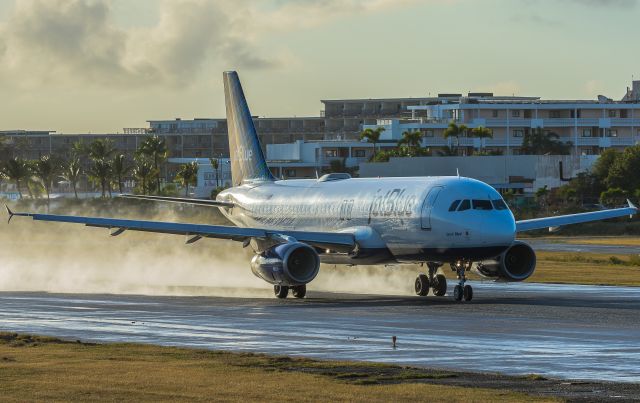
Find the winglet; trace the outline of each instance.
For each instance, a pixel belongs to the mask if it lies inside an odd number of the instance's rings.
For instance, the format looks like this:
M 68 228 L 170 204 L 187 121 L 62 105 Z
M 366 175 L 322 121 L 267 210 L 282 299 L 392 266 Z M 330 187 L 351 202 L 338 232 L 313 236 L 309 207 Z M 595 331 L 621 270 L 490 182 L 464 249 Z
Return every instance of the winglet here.
M 5 207 L 9 215 L 9 217 L 7 223 L 9 224 L 14 215 L 15 215 L 9 207 L 5 203 Z
M 632 208 L 638 210 L 638 207 L 633 204 L 628 198 L 627 201 L 627 202 L 630 208 Z

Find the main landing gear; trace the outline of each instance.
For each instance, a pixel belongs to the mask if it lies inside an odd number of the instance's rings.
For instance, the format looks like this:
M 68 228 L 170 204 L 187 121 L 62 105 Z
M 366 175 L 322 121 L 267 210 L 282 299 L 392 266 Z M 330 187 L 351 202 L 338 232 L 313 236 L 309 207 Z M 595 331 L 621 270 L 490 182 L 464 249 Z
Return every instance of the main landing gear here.
M 431 287 L 434 296 L 443 296 L 446 294 L 447 286 L 446 277 L 442 274 L 437 272 L 440 265 L 436 263 L 429 262 L 427 264 L 429 269 L 428 274 L 419 274 L 415 281 L 415 291 L 418 296 L 427 296 Z
M 306 285 L 292 286 L 274 285 L 274 293 L 276 297 L 280 299 L 285 299 L 288 295 L 290 289 L 294 297 L 300 299 L 304 298 L 306 294 Z
M 447 289 L 447 284 L 445 276 L 437 272 L 441 264 L 430 262 L 426 263 L 429 269 L 427 274 L 419 274 L 415 281 L 415 291 L 418 296 L 427 296 L 430 288 L 434 296 L 445 296 Z M 458 282 L 455 286 L 453 292 L 454 300 L 459 301 L 471 301 L 473 297 L 473 290 L 471 285 L 466 284 L 466 272 L 471 269 L 472 262 L 459 261 L 451 264 L 451 270 L 457 273 Z

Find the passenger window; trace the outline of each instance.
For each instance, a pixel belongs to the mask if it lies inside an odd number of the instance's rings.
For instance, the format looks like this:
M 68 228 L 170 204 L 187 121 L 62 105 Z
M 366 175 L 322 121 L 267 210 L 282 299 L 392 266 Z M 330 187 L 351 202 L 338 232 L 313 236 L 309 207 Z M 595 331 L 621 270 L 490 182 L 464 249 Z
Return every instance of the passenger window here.
M 493 205 L 496 210 L 504 210 L 508 209 L 508 208 L 505 202 L 502 199 L 492 200 Z
M 460 208 L 459 206 L 458 211 L 463 211 L 468 210 L 472 207 L 471 206 L 470 200 L 464 200 L 460 203 Z
M 460 200 L 455 200 L 451 205 L 449 209 L 449 213 L 450 212 L 456 211 L 457 208 L 460 203 Z

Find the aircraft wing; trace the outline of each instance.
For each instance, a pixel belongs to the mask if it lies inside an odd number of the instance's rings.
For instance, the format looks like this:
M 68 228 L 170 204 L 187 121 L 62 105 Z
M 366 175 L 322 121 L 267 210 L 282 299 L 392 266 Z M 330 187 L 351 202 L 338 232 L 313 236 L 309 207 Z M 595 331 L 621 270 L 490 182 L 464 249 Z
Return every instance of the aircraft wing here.
M 154 196 L 138 195 L 126 194 L 122 194 L 117 197 L 123 198 L 140 200 L 157 201 L 178 203 L 199 205 L 221 207 L 234 207 L 234 204 L 231 202 L 225 202 L 214 200 L 203 199 L 183 198 L 176 197 Z
M 552 229 L 552 228 L 566 225 L 582 223 L 626 216 L 632 216 L 638 212 L 638 208 L 629 201 L 627 201 L 630 206 L 627 207 L 591 212 L 566 215 L 517 221 L 516 224 L 516 231 L 521 232 L 547 228 Z
M 188 236 L 187 243 L 192 243 L 202 238 L 213 238 L 226 239 L 245 242 L 253 238 L 265 239 L 283 237 L 291 237 L 298 241 L 306 243 L 320 248 L 346 252 L 351 251 L 356 245 L 354 235 L 345 233 L 315 232 L 261 229 L 257 228 L 244 228 L 231 226 L 209 225 L 152 221 L 90 217 L 27 213 L 15 213 L 6 206 L 9 216 L 9 221 L 15 216 L 31 217 L 33 220 L 44 221 L 82 224 L 92 227 L 109 228 L 112 236 L 119 235 L 127 230 L 182 235 Z

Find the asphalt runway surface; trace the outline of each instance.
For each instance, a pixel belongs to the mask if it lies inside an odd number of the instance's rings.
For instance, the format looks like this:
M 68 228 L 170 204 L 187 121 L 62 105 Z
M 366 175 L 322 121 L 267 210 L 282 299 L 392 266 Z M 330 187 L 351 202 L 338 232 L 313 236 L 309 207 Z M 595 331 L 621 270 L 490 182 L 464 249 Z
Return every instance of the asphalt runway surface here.
M 493 372 L 508 374 L 540 374 L 554 378 L 640 382 L 640 288 L 559 285 L 474 283 L 475 299 L 469 303 L 456 303 L 449 297 L 385 296 L 321 293 L 310 290 L 306 300 L 263 298 L 182 297 L 126 295 L 55 294 L 31 292 L 0 292 L 0 330 L 22 332 L 101 342 L 135 342 L 238 351 L 246 351 L 305 356 L 314 358 L 371 361 L 470 371 Z M 391 337 L 396 335 L 398 348 L 392 348 Z

